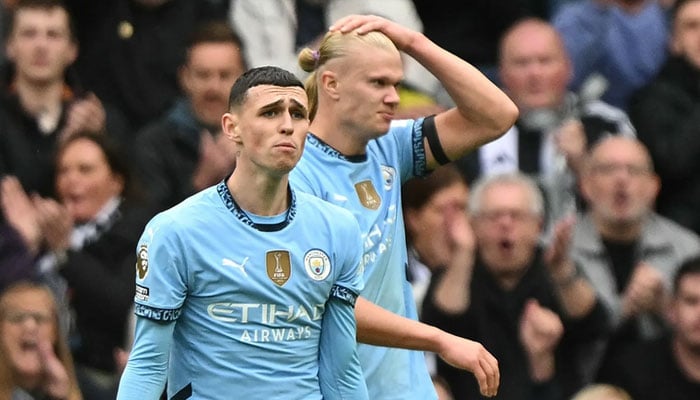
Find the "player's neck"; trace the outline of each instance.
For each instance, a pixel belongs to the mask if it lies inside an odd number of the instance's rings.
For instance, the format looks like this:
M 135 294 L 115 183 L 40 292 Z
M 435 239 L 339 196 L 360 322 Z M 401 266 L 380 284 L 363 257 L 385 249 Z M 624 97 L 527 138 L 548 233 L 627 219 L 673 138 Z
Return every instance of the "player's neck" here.
M 237 168 L 227 181 L 227 185 L 235 201 L 244 211 L 263 216 L 272 216 L 281 214 L 289 208 L 288 189 L 288 175 L 286 174 L 280 177 L 272 177 L 268 175 L 254 174 L 243 171 Z
M 311 124 L 309 129 L 312 133 L 334 149 L 346 156 L 351 156 L 365 154 L 367 142 L 360 139 L 363 137 L 358 133 L 353 131 L 352 127 L 345 126 L 340 120 L 327 119 L 322 117 L 317 117 Z

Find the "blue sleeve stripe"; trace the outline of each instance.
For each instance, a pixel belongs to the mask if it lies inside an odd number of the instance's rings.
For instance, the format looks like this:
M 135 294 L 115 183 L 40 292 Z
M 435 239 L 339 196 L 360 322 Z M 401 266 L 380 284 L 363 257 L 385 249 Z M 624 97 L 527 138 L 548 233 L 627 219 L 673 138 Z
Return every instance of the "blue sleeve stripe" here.
M 181 313 L 182 309 L 181 308 L 175 309 L 164 309 L 156 308 L 136 303 L 134 311 L 135 315 L 149 319 L 158 322 L 167 323 L 176 321 L 179 317 Z
M 353 307 L 355 306 L 356 301 L 358 294 L 351 290 L 342 286 L 337 285 L 333 285 L 331 289 L 330 295 L 332 298 L 336 298 L 347 303 Z

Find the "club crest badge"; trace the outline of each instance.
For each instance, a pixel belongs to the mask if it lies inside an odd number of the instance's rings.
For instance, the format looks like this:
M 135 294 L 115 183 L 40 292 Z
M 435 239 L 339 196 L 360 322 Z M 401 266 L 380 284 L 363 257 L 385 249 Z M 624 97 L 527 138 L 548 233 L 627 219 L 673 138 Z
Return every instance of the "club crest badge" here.
M 141 245 L 137 253 L 137 258 L 135 268 L 136 266 L 136 270 L 137 276 L 139 280 L 143 280 L 147 275 L 149 267 L 148 262 L 148 249 L 146 245 Z
M 309 251 L 305 254 L 304 261 L 305 270 L 310 278 L 316 281 L 320 281 L 326 279 L 330 273 L 331 269 L 330 259 L 326 253 L 319 249 L 314 249 Z
M 378 194 L 371 181 L 367 180 L 355 184 L 355 189 L 361 204 L 366 208 L 373 210 L 377 210 L 381 204 L 381 198 Z
M 396 174 L 396 170 L 392 167 L 384 165 L 381 166 L 383 181 L 384 179 L 384 190 L 389 192 L 392 188 L 394 184 Z
M 291 260 L 289 252 L 285 250 L 275 250 L 266 252 L 266 269 L 268 277 L 278 286 L 283 286 L 289 279 L 291 275 Z

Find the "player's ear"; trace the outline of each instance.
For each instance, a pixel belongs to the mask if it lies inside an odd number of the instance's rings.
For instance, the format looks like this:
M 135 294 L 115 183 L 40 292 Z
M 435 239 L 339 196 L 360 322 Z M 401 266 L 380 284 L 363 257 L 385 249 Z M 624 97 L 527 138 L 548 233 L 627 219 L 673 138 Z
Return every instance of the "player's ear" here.
M 322 71 L 320 82 L 320 89 L 333 99 L 339 99 L 339 94 L 338 88 L 339 82 L 335 72 L 328 70 Z
M 236 113 L 228 112 L 223 115 L 222 120 L 222 132 L 227 138 L 235 143 L 241 143 L 239 120 L 240 122 L 240 116 Z

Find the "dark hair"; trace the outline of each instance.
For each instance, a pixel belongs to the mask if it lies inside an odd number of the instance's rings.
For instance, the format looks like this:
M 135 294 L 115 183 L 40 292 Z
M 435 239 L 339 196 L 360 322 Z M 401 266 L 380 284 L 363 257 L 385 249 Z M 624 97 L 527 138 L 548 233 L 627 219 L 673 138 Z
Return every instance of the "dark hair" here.
M 4 20 L 5 25 L 4 32 L 5 38 L 9 37 L 14 29 L 16 16 L 19 11 L 28 9 L 33 10 L 42 10 L 49 11 L 55 8 L 59 8 L 65 11 L 68 21 L 69 37 L 72 42 L 77 42 L 77 39 L 75 25 L 71 14 L 65 3 L 61 0 L 19 0 L 11 7 Z
M 685 277 L 692 274 L 700 274 L 700 255 L 689 258 L 682 262 L 679 268 L 676 272 L 673 279 L 673 293 L 677 295 L 681 280 Z
M 96 144 L 102 151 L 111 171 L 122 178 L 124 186 L 122 195 L 125 199 L 132 200 L 140 200 L 142 194 L 139 187 L 135 182 L 133 173 L 130 166 L 125 157 L 122 148 L 105 133 L 99 133 L 84 131 L 80 131 L 69 136 L 60 142 L 55 154 L 55 161 L 57 164 L 59 159 L 70 144 L 80 139 L 86 139 Z
M 240 106 L 245 101 L 248 90 L 256 86 L 263 85 L 270 85 L 282 87 L 299 87 L 305 89 L 300 80 L 292 73 L 279 67 L 271 66 L 264 66 L 251 69 L 247 71 L 238 78 L 232 87 L 229 98 L 229 109 Z
M 241 57 L 245 65 L 243 46 L 243 42 L 238 34 L 228 23 L 216 20 L 212 20 L 199 24 L 189 37 L 186 44 L 187 52 L 197 45 L 209 43 L 227 44 L 231 44 L 238 48 Z
M 438 168 L 425 178 L 414 178 L 405 183 L 402 188 L 402 203 L 404 209 L 419 209 L 426 205 L 434 195 L 443 189 L 458 183 L 466 184 L 466 180 L 456 167 L 450 164 Z

